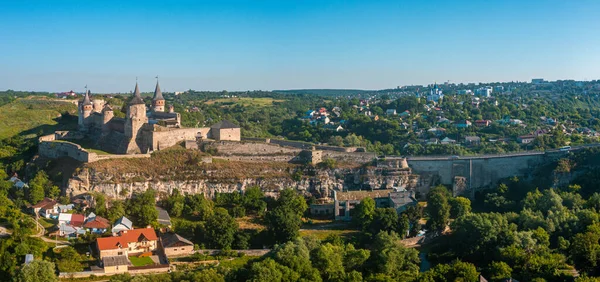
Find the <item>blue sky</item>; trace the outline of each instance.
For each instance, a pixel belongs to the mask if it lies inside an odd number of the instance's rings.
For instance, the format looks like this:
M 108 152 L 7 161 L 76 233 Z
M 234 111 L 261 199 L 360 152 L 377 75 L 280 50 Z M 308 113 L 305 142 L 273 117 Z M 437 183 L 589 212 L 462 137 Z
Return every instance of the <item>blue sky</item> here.
M 73 90 L 82 91 L 86 83 L 93 92 L 131 92 L 137 76 L 143 91 L 151 91 L 158 74 L 164 91 L 199 90 L 260 90 L 310 88 L 339 88 L 378 89 L 413 84 L 426 84 L 434 82 L 477 82 L 527 80 L 532 78 L 589 80 L 600 78 L 600 19 L 597 15 L 600 10 L 600 1 L 556 1 L 552 0 L 526 1 L 286 1 L 0 1 L 0 89 L 63 91 Z

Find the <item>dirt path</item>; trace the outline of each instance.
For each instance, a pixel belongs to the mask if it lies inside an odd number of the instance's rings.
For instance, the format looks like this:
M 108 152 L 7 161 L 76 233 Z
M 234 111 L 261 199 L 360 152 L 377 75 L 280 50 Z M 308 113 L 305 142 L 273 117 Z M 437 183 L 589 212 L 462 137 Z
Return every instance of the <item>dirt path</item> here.
M 39 221 L 34 219 L 35 224 L 36 222 L 38 232 L 35 234 L 31 235 L 31 237 L 37 237 L 48 243 L 53 243 L 59 245 L 71 245 L 73 244 L 67 241 L 62 241 L 50 239 L 46 237 L 44 237 L 45 232 L 45 228 L 39 223 Z

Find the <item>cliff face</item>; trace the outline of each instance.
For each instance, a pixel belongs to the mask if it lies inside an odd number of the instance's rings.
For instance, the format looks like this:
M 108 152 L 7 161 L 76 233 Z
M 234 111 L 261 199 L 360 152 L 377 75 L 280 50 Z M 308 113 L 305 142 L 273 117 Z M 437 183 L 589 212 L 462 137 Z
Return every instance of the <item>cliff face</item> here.
M 161 174 L 150 175 L 140 172 L 131 172 L 123 173 L 116 170 L 108 170 L 101 167 L 85 166 L 76 171 L 69 180 L 65 191 L 68 197 L 90 192 L 99 192 L 111 198 L 120 198 L 127 197 L 136 192 L 144 191 L 150 188 L 154 189 L 161 193 L 170 193 L 176 188 L 184 193 L 195 194 L 202 193 L 209 197 L 213 197 L 217 193 L 228 193 L 236 191 L 242 191 L 251 186 L 259 186 L 269 195 L 276 195 L 280 189 L 291 188 L 320 197 L 332 196 L 332 190 L 353 189 L 388 189 L 396 187 L 400 187 L 417 192 L 424 195 L 436 180 L 428 176 L 422 177 L 418 175 L 411 174 L 409 170 L 403 170 L 369 167 L 353 168 L 320 169 L 296 167 L 267 166 L 262 165 L 259 171 L 253 171 L 247 167 L 245 171 L 240 172 L 236 167 L 229 168 L 222 166 L 218 168 L 209 168 L 192 173 L 184 171 L 167 171 Z

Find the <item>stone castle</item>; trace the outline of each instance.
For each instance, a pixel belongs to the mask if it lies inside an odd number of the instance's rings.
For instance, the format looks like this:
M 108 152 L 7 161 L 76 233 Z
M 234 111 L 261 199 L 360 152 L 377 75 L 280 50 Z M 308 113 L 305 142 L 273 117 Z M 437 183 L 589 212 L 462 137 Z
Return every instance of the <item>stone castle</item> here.
M 198 128 L 185 128 L 181 126 L 181 115 L 174 111 L 173 105 L 169 105 L 168 112 L 165 112 L 166 101 L 157 82 L 150 109 L 148 111 L 145 103 L 140 94 L 138 84 L 136 83 L 132 98 L 126 105 L 127 109 L 125 118 L 116 117 L 111 106 L 102 99 L 92 99 L 88 89 L 83 98 L 78 104 L 78 123 L 79 131 L 85 135 L 87 139 L 95 141 L 102 150 L 116 154 L 129 154 L 146 153 L 170 147 L 180 142 L 188 140 L 214 140 L 241 141 L 240 127 L 228 121 L 222 121 L 210 127 Z

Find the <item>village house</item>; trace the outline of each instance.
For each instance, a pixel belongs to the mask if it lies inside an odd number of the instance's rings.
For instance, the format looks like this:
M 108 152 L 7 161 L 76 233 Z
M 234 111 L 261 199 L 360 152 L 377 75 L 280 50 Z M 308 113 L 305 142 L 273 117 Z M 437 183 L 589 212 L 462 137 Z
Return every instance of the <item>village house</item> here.
M 471 126 L 473 124 L 470 121 L 466 120 L 460 120 L 458 121 L 457 121 L 453 124 L 458 128 L 467 128 Z
M 104 268 L 104 273 L 108 273 L 112 274 L 123 273 L 128 272 L 128 268 L 131 264 L 132 265 L 127 256 L 123 255 L 118 256 L 104 257 L 102 260 L 102 264 Z
M 158 238 L 154 229 L 150 228 L 141 228 L 143 229 L 124 230 L 118 233 L 119 236 L 99 238 L 96 241 L 96 246 L 98 250 L 100 258 L 115 256 L 129 256 L 138 255 L 143 253 L 154 252 L 157 248 Z
M 530 134 L 528 135 L 524 135 L 517 137 L 517 141 L 522 144 L 528 144 L 534 141 L 535 140 L 535 136 Z
M 87 231 L 94 234 L 102 234 L 106 232 L 107 232 L 110 227 L 110 222 L 106 219 L 102 217 L 98 216 L 97 216 L 93 213 L 91 213 L 86 219 L 86 220 L 83 226 L 86 230 Z
M 48 198 L 44 198 L 43 200 L 32 206 L 32 208 L 34 215 L 38 215 L 45 218 L 57 218 L 58 216 L 58 204 L 55 200 Z
M 164 209 L 157 206 L 155 206 L 155 208 L 158 212 L 158 215 L 157 220 L 159 224 L 169 227 L 171 227 L 171 219 L 167 211 Z
M 186 239 L 175 233 L 170 232 L 168 233 L 164 233 L 160 234 L 160 239 L 161 247 L 165 255 L 165 256 L 169 257 L 186 256 L 193 254 L 194 250 L 194 244 L 190 241 Z
M 118 219 L 115 222 L 111 231 L 114 234 L 116 234 L 122 231 L 130 230 L 134 229 L 133 228 L 132 222 L 129 219 L 124 216 L 122 216 L 122 217 Z
M 489 120 L 476 120 L 475 122 L 475 126 L 480 127 L 487 127 L 491 125 L 491 121 Z
M 400 117 L 409 117 L 410 115 L 410 111 L 407 110 L 399 114 Z
M 386 111 L 386 115 L 396 115 L 397 113 L 396 109 L 387 109 Z
M 440 143 L 445 145 L 450 144 L 455 144 L 456 142 L 457 141 L 448 137 L 446 137 L 444 138 L 440 141 Z
M 427 132 L 433 134 L 438 137 L 444 135 L 446 133 L 446 129 L 442 128 L 434 128 L 436 127 L 429 129 L 428 128 Z
M 465 144 L 470 145 L 476 146 L 480 145 L 481 141 L 481 138 L 477 136 L 468 136 L 466 137 L 465 138 Z

